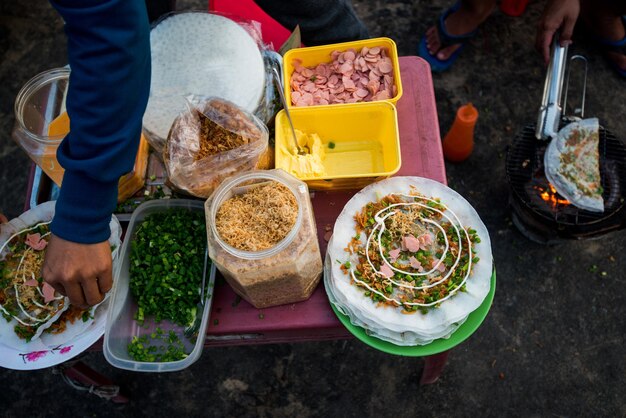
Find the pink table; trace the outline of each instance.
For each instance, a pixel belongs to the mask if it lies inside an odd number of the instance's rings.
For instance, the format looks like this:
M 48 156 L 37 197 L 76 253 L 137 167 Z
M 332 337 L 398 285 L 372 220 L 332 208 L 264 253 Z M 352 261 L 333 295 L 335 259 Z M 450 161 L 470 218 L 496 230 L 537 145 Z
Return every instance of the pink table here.
M 226 283 L 215 288 L 210 324 L 206 342 L 206 346 L 271 343 L 334 339 L 351 336 L 335 316 L 330 306 L 322 282 L 316 289 L 310 299 L 304 302 L 259 310 L 239 298 Z M 400 64 L 404 94 L 397 104 L 401 149 L 402 167 L 397 175 L 426 177 L 446 183 L 446 178 L 432 80 L 429 65 L 419 57 L 400 57 Z M 325 254 L 329 232 L 346 202 L 354 195 L 355 191 L 340 192 L 314 192 L 312 199 L 321 251 Z
M 214 346 L 327 340 L 352 337 L 332 312 L 322 283 L 318 286 L 309 300 L 294 304 L 259 310 L 239 298 L 226 283 L 216 287 L 208 332 L 205 345 Z M 402 165 L 398 175 L 427 177 L 446 184 L 446 178 L 432 80 L 429 65 L 419 57 L 400 57 L 400 63 L 404 94 L 397 105 L 401 147 Z M 332 226 L 345 204 L 353 195 L 355 191 L 345 192 L 315 192 L 312 198 L 321 250 L 324 255 Z M 435 382 L 446 363 L 447 352 L 427 357 L 420 383 L 425 384 Z
M 309 300 L 299 303 L 264 309 L 257 309 L 238 297 L 225 282 L 215 287 L 211 316 L 205 346 L 211 346 L 316 341 L 351 337 L 351 335 L 335 316 L 331 308 L 322 283 L 317 288 Z M 400 64 L 404 94 L 397 104 L 401 146 L 402 166 L 397 175 L 427 177 L 446 184 L 446 177 L 432 80 L 429 65 L 419 57 L 400 57 Z M 330 231 L 343 207 L 356 191 L 340 192 L 315 192 L 312 198 L 321 250 L 324 256 Z M 97 386 L 110 384 L 108 380 L 80 362 L 64 370 L 65 375 L 84 384 Z M 421 379 L 422 385 L 436 381 L 446 362 L 447 352 L 426 357 Z M 121 395 L 113 401 L 124 402 L 128 399 Z M 101 349 L 101 341 L 91 349 Z

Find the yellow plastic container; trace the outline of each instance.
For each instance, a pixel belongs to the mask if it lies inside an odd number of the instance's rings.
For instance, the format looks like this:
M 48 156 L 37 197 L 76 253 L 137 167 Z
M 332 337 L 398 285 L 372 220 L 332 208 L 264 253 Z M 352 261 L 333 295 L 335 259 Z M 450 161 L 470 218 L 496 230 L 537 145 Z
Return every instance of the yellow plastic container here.
M 396 107 L 387 101 L 378 101 L 365 103 L 291 108 L 290 112 L 295 128 L 308 134 L 318 134 L 322 141 L 325 156 L 322 161 L 326 172 L 324 176 L 296 176 L 308 184 L 309 188 L 316 190 L 360 189 L 366 185 L 395 174 L 401 168 L 401 158 Z M 275 167 L 288 171 L 289 147 L 292 147 L 293 141 L 285 111 L 281 110 L 277 115 L 275 125 Z
M 286 101 L 290 109 L 294 107 L 291 103 L 291 94 L 290 79 L 294 69 L 293 60 L 297 59 L 301 60 L 303 66 L 308 67 L 315 66 L 321 63 L 328 63 L 332 62 L 331 53 L 336 50 L 343 51 L 353 48 L 358 52 L 364 47 L 382 47 L 387 49 L 393 65 L 393 71 L 394 83 L 398 93 L 392 98 L 387 100 L 395 105 L 403 94 L 397 48 L 395 43 L 391 38 L 382 37 L 370 39 L 319 46 L 291 49 L 284 55 L 283 62 L 283 82 Z M 344 104 L 333 104 L 327 106 L 335 106 Z M 321 107 L 319 105 L 310 107 Z

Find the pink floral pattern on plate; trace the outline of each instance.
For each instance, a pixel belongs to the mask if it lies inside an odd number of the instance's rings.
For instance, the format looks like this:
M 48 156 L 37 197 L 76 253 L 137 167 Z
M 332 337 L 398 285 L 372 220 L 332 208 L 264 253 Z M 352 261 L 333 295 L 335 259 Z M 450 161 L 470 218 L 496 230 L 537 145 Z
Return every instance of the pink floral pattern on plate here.
M 35 351 L 27 353 L 22 353 L 18 354 L 21 356 L 25 365 L 28 362 L 34 362 L 45 356 L 50 353 L 50 354 L 54 354 L 58 352 L 60 354 L 65 354 L 71 351 L 73 345 L 64 346 L 60 345 L 49 350 Z

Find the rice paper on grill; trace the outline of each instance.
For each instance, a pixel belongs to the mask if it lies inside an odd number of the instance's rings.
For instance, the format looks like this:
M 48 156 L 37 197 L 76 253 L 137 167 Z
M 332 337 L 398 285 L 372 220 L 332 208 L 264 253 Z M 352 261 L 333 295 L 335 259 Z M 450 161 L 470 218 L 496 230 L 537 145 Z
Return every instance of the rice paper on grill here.
M 78 315 L 72 315 L 69 299 L 57 293 L 48 285 L 41 280 L 41 269 L 49 235 L 49 225 L 54 215 L 55 202 L 46 202 L 28 211 L 6 224 L 0 225 L 0 267 L 0 310 L 4 318 L 0 318 L 0 344 L 19 350 L 42 350 L 71 341 L 86 332 L 93 322 L 96 306 Z M 121 227 L 114 216 L 110 224 L 112 234 L 109 239 L 115 269 L 118 252 L 121 242 Z
M 544 164 L 546 177 L 559 193 L 577 207 L 583 209 L 595 212 L 604 212 L 603 190 L 601 183 L 599 156 L 599 123 L 597 117 L 573 122 L 561 129 L 557 135 L 549 144 L 544 155 Z
M 373 336 L 402 345 L 426 344 L 438 338 L 448 338 L 483 301 L 489 292 L 493 263 L 488 232 L 477 213 L 463 197 L 443 184 L 421 177 L 395 177 L 368 186 L 352 198 L 346 205 L 336 221 L 331 242 L 328 247 L 329 260 L 327 290 L 338 308 L 348 314 L 353 322 L 369 330 Z M 358 217 L 367 212 L 370 216 L 366 229 L 359 233 L 363 219 Z M 422 300 L 427 293 L 429 300 Z

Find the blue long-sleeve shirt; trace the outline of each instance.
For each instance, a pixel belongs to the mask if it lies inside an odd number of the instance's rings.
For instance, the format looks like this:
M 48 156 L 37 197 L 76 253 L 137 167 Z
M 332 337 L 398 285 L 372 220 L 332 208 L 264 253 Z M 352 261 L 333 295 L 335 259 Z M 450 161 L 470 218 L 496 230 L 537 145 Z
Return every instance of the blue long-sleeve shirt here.
M 120 176 L 132 170 L 139 142 L 143 114 L 147 103 L 150 84 L 150 54 L 149 25 L 144 0 L 50 0 L 65 21 L 65 30 L 68 40 L 68 55 L 71 71 L 66 106 L 71 123 L 71 131 L 62 142 L 57 153 L 57 157 L 65 172 L 51 228 L 54 234 L 66 240 L 82 243 L 94 243 L 106 241 L 110 235 L 109 222 L 117 201 L 118 183 Z

